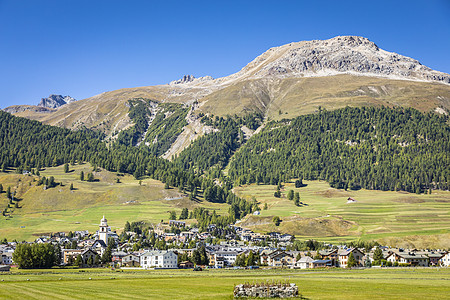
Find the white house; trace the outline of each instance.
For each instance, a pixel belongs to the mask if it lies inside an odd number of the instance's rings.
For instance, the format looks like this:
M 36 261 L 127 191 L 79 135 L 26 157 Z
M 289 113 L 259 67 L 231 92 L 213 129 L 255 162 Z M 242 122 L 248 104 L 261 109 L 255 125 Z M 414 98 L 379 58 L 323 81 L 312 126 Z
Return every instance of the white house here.
M 439 261 L 442 266 L 449 267 L 450 265 L 450 252 L 449 252 L 445 254 Z
M 172 251 L 162 251 L 154 250 L 156 251 L 151 251 L 143 253 L 140 258 L 140 263 L 141 267 L 145 269 L 154 268 L 178 268 L 178 256 Z
M 0 264 L 7 265 L 11 265 L 13 262 L 12 257 L 12 253 L 8 252 L 3 252 L 5 253 L 1 253 L 1 257 Z
M 222 268 L 224 266 L 229 266 L 234 264 L 238 255 L 239 255 L 239 252 L 235 251 L 218 251 L 214 252 L 214 261 L 219 262 L 220 262 Z
M 306 269 L 310 268 L 310 263 L 311 263 L 315 260 L 308 256 L 303 256 L 295 263 L 295 267 L 298 268 L 302 269 Z

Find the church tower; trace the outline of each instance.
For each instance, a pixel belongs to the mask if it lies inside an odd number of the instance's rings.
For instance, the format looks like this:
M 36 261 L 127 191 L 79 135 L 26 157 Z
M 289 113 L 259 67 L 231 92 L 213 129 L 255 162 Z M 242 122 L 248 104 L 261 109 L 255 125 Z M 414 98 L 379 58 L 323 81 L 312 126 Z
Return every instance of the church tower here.
M 107 246 L 108 242 L 108 230 L 109 228 L 107 223 L 107 219 L 103 216 L 103 218 L 102 218 L 99 226 L 98 237 L 99 240 L 103 240 Z

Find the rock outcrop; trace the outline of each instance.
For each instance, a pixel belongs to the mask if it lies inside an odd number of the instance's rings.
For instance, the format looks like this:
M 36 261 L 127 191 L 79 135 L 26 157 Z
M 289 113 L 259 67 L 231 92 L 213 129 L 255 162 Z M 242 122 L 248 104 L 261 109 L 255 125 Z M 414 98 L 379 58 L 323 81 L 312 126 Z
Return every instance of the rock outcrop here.
M 199 83 L 213 80 L 214 79 L 210 76 L 205 76 L 197 78 L 195 76 L 191 75 L 184 75 L 181 79 L 172 81 L 168 84 L 171 85 L 175 85 L 189 83 Z
M 275 76 L 289 77 L 304 76 L 323 76 L 341 74 L 350 74 L 385 77 L 393 79 L 404 79 L 426 81 L 432 81 L 450 84 L 450 74 L 435 71 L 423 65 L 417 60 L 401 55 L 383 50 L 367 38 L 355 36 L 340 36 L 327 40 L 316 40 L 293 43 L 279 47 L 272 48 L 258 57 L 245 68 L 249 69 L 256 65 L 261 67 L 251 75 L 256 78 Z
M 37 106 L 41 107 L 52 108 L 57 108 L 63 105 L 76 101 L 77 100 L 69 96 L 55 95 L 53 94 L 46 98 L 42 98 L 40 102 Z

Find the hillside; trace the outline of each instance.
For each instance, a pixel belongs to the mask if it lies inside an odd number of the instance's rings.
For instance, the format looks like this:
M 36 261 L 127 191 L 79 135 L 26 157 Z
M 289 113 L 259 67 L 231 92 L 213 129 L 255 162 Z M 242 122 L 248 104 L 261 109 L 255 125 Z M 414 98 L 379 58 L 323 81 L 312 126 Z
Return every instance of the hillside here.
M 365 38 L 350 36 L 344 36 L 321 41 L 303 41 L 272 48 L 259 56 L 235 74 L 216 79 L 207 76 L 199 78 L 188 76 L 165 85 L 121 89 L 107 92 L 82 100 L 64 105 L 56 110 L 43 112 L 32 109 L 14 109 L 16 115 L 39 120 L 44 123 L 73 129 L 84 127 L 100 130 L 110 136 L 115 132 L 129 128 L 133 123 L 128 116 L 129 107 L 126 101 L 136 98 L 143 98 L 162 103 L 182 103 L 186 105 L 198 104 L 193 106 L 193 114 L 208 113 L 220 116 L 258 112 L 271 119 L 291 118 L 316 111 L 320 107 L 330 110 L 350 106 L 365 106 L 412 107 L 424 112 L 436 110 L 443 112 L 450 110 L 450 75 L 427 68 L 414 59 L 380 49 L 377 45 Z M 184 140 L 191 141 L 197 138 L 191 133 L 202 130 L 195 121 L 186 117 Z M 178 140 L 178 147 L 184 148 L 190 143 Z M 180 153 L 175 148 L 170 153 Z
M 88 164 L 70 166 L 70 173 L 64 173 L 63 166 L 46 168 L 40 172 L 41 176 L 49 177 L 53 176 L 59 185 L 53 188 L 44 189 L 44 185 L 38 185 L 38 176 L 17 174 L 13 172 L 0 172 L 0 182 L 6 191 L 8 186 L 17 193 L 14 199 L 18 199 L 19 209 L 11 205 L 7 217 L 0 215 L 0 237 L 10 239 L 22 239 L 31 240 L 40 234 L 61 231 L 87 230 L 91 232 L 98 229 L 98 222 L 103 215 L 107 216 L 113 230 L 121 231 L 126 221 L 143 221 L 151 223 L 157 223 L 161 220 L 168 220 L 169 211 L 174 211 L 179 215 L 182 208 L 187 208 L 191 211 L 196 207 L 201 207 L 212 210 L 216 210 L 219 214 L 226 214 L 228 205 L 222 204 L 208 203 L 199 196 L 198 201 L 191 201 L 185 193 L 180 193 L 178 189 L 165 189 L 162 182 L 147 178 L 140 183 L 130 175 L 124 174 L 119 177 L 117 173 L 99 169 L 94 174 L 96 182 L 80 181 L 80 172 L 88 173 L 92 171 L 92 167 Z M 0 206 L 2 211 L 9 204 L 5 193 L 0 193 Z M 69 190 L 72 183 L 75 190 Z

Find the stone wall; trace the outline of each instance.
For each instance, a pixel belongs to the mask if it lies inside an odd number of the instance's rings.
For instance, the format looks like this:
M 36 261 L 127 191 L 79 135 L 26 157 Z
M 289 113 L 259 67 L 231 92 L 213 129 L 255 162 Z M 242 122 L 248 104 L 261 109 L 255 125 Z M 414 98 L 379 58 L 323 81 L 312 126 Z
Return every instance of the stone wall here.
M 287 283 L 285 284 L 244 284 L 236 285 L 234 289 L 234 297 L 237 298 L 245 297 L 258 298 L 283 298 L 298 297 L 298 288 L 295 284 L 291 284 Z

